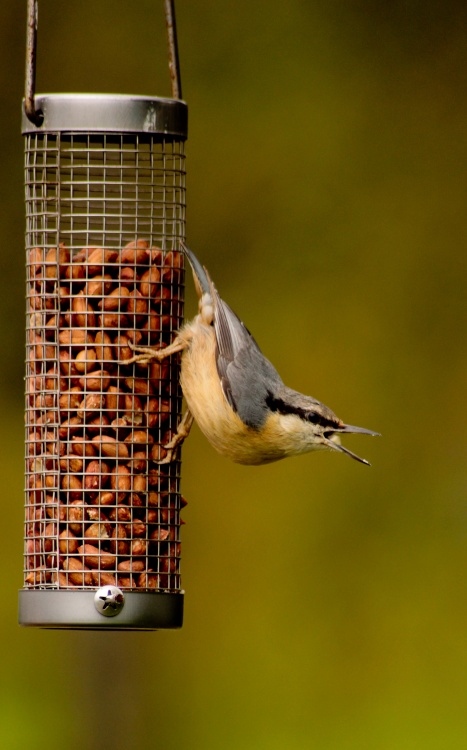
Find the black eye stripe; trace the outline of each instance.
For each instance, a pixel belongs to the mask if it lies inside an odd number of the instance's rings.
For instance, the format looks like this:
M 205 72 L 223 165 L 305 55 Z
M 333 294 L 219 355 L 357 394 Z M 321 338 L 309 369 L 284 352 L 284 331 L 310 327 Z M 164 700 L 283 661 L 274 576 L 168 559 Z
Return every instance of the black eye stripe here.
M 272 412 L 277 412 L 285 415 L 290 414 L 294 414 L 302 419 L 311 423 L 319 425 L 323 427 L 329 427 L 331 432 L 338 427 L 335 421 L 327 418 L 315 411 L 310 411 L 290 404 L 279 398 L 275 397 L 269 392 L 266 398 L 266 404 Z
M 310 412 L 307 413 L 305 418 L 310 422 L 314 424 L 318 424 L 324 427 L 328 427 L 332 425 L 336 426 L 331 422 L 327 419 L 316 413 Z

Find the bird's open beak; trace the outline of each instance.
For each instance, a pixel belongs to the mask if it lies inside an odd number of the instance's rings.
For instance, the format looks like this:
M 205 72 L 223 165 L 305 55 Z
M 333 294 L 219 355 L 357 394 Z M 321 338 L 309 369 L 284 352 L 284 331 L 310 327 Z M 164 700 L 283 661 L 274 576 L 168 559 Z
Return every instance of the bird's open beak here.
M 357 434 L 364 434 L 372 436 L 380 436 L 380 433 L 356 426 L 348 425 L 342 425 L 342 427 L 336 429 L 324 436 L 323 442 L 330 448 L 344 453 L 348 455 L 352 458 L 362 463 L 370 466 L 371 465 L 367 460 L 360 457 L 348 449 L 341 445 L 339 438 L 340 434 L 350 433 Z
M 349 425 L 344 425 L 340 428 L 333 431 L 343 433 L 351 433 L 366 434 L 372 436 L 380 436 L 380 433 L 363 428 L 355 426 Z

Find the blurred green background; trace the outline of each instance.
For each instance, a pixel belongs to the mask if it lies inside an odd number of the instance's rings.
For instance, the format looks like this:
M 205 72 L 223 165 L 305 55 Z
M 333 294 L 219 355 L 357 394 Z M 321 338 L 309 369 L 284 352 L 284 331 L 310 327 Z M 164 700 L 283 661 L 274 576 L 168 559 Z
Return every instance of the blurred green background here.
M 338 454 L 309 455 L 261 468 L 240 467 L 218 457 L 196 427 L 184 450 L 183 490 L 189 501 L 183 533 L 183 582 L 186 593 L 185 625 L 180 632 L 120 634 L 20 630 L 16 620 L 17 590 L 22 584 L 24 272 L 23 142 L 20 132 L 20 102 L 23 90 L 26 1 L 6 0 L 0 5 L 2 118 L 1 236 L 3 241 L 0 303 L 2 324 L 0 452 L 3 492 L 1 564 L 5 616 L 1 618 L 0 743 L 4 748 L 118 750 L 137 747 L 167 750 L 303 750 L 454 750 L 467 748 L 467 591 L 466 351 L 467 11 L 466 3 L 411 0 L 296 0 L 176 1 L 184 96 L 189 105 L 187 236 L 223 295 L 239 313 L 289 385 L 321 399 L 347 421 L 382 431 L 382 439 L 348 438 L 347 444 L 372 462 L 370 470 Z M 40 0 L 38 92 L 106 92 L 169 96 L 162 0 Z M 189 284 L 187 315 L 196 309 Z

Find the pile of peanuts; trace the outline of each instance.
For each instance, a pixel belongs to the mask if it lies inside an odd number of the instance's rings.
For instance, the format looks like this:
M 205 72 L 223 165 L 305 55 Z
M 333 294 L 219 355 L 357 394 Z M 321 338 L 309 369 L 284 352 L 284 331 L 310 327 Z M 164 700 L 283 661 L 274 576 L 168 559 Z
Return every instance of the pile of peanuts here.
M 182 307 L 183 260 L 180 252 L 164 252 L 141 239 L 128 243 L 123 249 L 85 248 L 72 254 L 63 244 L 55 248 L 28 251 L 26 419 L 26 545 L 25 586 L 45 588 L 93 587 L 111 584 L 134 589 L 179 590 L 180 531 L 179 509 L 185 503 L 179 494 L 179 462 L 159 463 L 167 455 L 163 446 L 175 432 L 181 406 L 175 357 L 161 362 L 122 364 L 134 354 L 130 345 L 162 347 L 170 342 L 181 323 Z

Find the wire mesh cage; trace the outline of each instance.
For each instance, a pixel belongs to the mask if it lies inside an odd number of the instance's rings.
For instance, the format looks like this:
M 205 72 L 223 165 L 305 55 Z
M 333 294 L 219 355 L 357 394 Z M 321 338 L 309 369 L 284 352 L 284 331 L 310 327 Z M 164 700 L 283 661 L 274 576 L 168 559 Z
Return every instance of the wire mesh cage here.
M 187 130 L 187 107 L 181 100 L 123 96 L 55 95 L 34 98 L 41 122 L 34 123 L 23 114 L 25 141 L 26 233 L 26 389 L 25 438 L 26 451 L 24 588 L 20 592 L 20 624 L 53 627 L 147 629 L 182 626 L 183 600 L 180 576 L 180 510 L 184 503 L 180 493 L 180 459 L 168 460 L 164 446 L 176 431 L 181 409 L 178 357 L 156 363 L 127 363 L 137 345 L 162 347 L 169 343 L 183 320 L 184 261 L 178 247 L 185 234 L 185 142 Z

